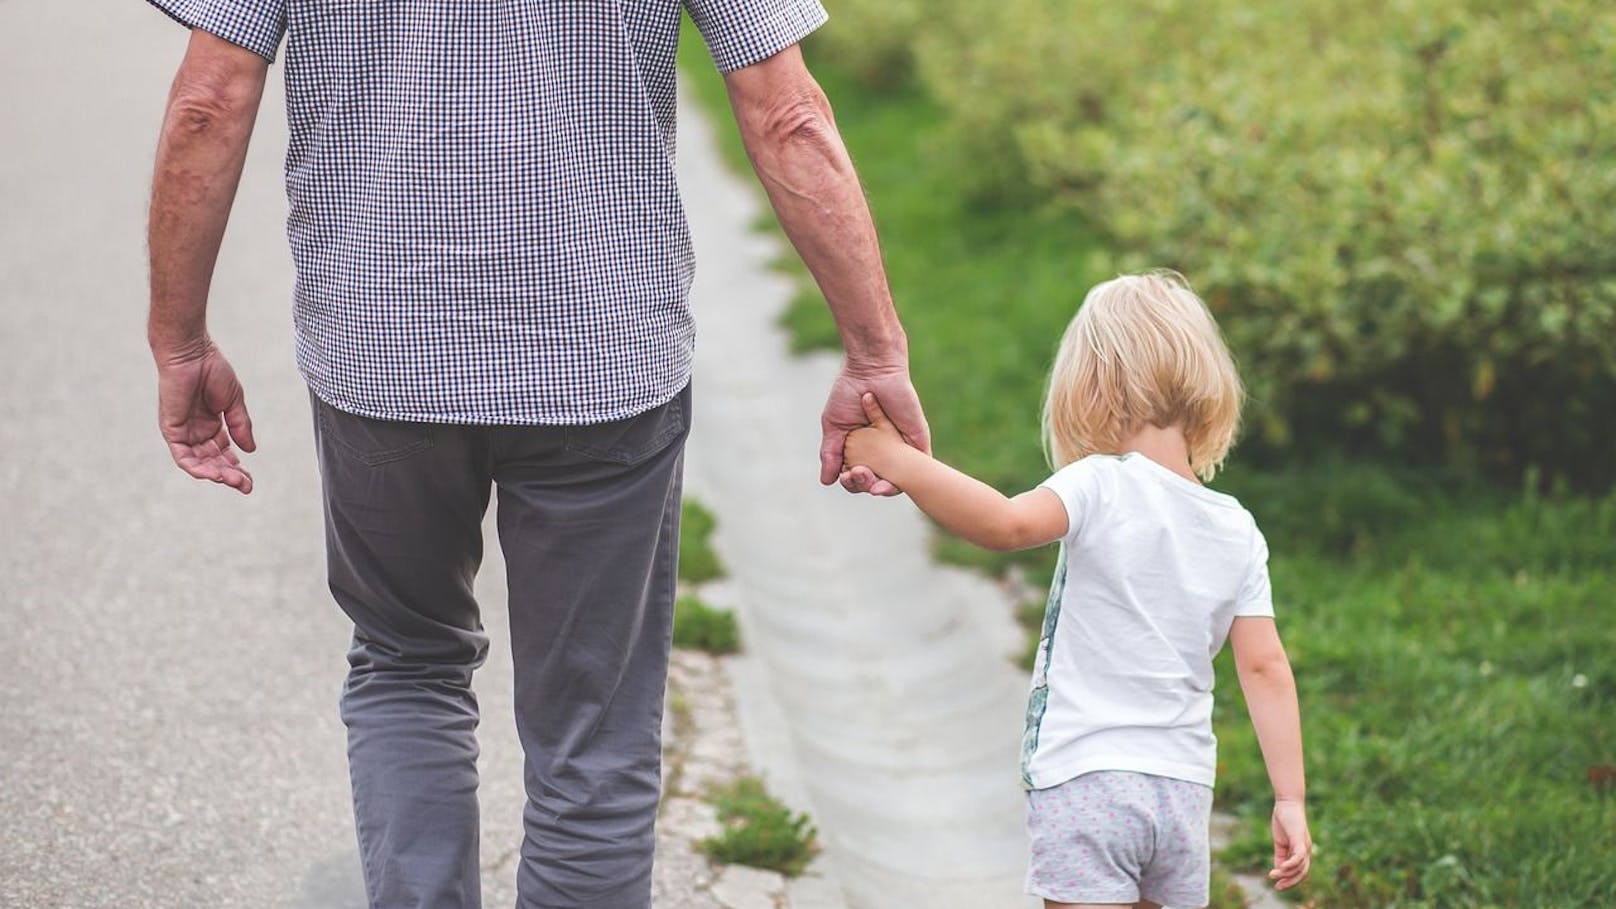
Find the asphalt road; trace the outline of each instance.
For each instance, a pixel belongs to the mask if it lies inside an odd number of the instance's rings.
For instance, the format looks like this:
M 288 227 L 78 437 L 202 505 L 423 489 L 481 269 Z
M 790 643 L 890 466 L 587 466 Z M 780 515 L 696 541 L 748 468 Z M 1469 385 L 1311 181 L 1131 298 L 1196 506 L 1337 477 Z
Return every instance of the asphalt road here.
M 257 486 L 250 498 L 187 478 L 173 467 L 155 428 L 154 374 L 145 345 L 144 205 L 161 110 L 187 34 L 140 0 L 0 0 L 0 909 L 144 909 L 150 907 L 345 909 L 363 906 L 336 700 L 349 628 L 324 590 L 319 502 L 306 396 L 293 364 L 281 159 L 286 139 L 278 70 L 274 71 L 214 286 L 210 329 L 244 381 L 261 451 L 247 458 Z M 929 528 L 906 504 L 849 497 L 817 486 L 817 416 L 835 361 L 789 358 L 775 319 L 793 286 L 767 267 L 778 246 L 750 229 L 759 209 L 755 191 L 726 171 L 691 104 L 681 114 L 681 171 L 700 263 L 694 298 L 702 330 L 689 487 L 715 508 L 751 653 L 734 666 L 750 752 L 777 792 L 815 813 L 830 868 L 854 905 L 1016 906 L 1023 849 L 1014 764 L 1026 680 L 1004 657 L 1018 639 L 1001 595 L 980 578 L 938 570 L 927 555 Z M 483 707 L 484 904 L 510 905 L 522 792 L 510 707 L 502 561 L 491 544 L 477 587 L 495 647 L 476 684 Z
M 201 907 L 344 909 L 363 905 L 348 799 L 343 732 L 335 710 L 349 628 L 325 591 L 319 501 L 306 395 L 293 363 L 281 164 L 285 135 L 279 72 L 274 72 L 216 280 L 210 328 L 244 381 L 261 451 L 248 459 L 258 487 L 250 497 L 189 479 L 173 467 L 155 429 L 155 381 L 144 339 L 145 275 L 143 228 L 152 155 L 165 97 L 188 34 L 141 0 L 0 0 L 0 908 Z M 484 707 L 485 890 L 489 905 L 507 905 L 522 795 L 510 714 L 508 654 L 499 645 L 477 683 Z M 503 567 L 493 546 L 480 585 L 490 631 L 503 641 Z

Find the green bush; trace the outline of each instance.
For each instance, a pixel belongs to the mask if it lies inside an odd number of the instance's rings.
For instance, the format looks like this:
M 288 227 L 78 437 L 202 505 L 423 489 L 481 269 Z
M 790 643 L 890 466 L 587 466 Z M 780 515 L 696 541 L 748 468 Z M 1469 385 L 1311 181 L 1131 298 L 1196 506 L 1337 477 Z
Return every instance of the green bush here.
M 795 814 L 766 791 L 762 782 L 754 777 L 745 777 L 714 794 L 712 800 L 725 827 L 724 833 L 701 842 L 702 850 L 718 861 L 774 870 L 790 876 L 800 875 L 817 852 L 816 833 L 806 814 Z
M 717 654 L 730 654 L 740 650 L 740 637 L 736 619 L 731 611 L 710 607 L 694 596 L 684 596 L 676 600 L 673 636 L 673 642 L 676 646 L 702 650 Z
M 825 54 L 834 58 L 839 68 L 863 84 L 872 87 L 890 87 L 906 81 L 911 77 L 914 59 L 913 40 L 925 22 L 932 17 L 931 4 L 913 0 L 854 0 L 831 4 L 831 23 L 814 38 L 815 42 Z
M 686 498 L 681 505 L 681 529 L 679 545 L 679 564 L 678 573 L 680 580 L 689 583 L 701 583 L 723 577 L 725 573 L 723 566 L 711 544 L 711 536 L 716 528 L 716 517 L 697 501 Z
M 979 178 L 1016 200 L 1030 188 L 1103 224 L 1123 252 L 1123 266 L 1169 265 L 1186 272 L 1217 311 L 1253 389 L 1253 436 L 1268 448 L 1329 447 L 1390 452 L 1415 461 L 1479 467 L 1516 480 L 1531 463 L 1601 486 L 1616 476 L 1616 158 L 1616 5 L 1598 0 L 1408 0 L 1359 3 L 1313 0 L 1255 8 L 1237 0 L 1156 0 L 1127 4 L 1074 0 L 1002 0 L 942 17 L 917 40 L 926 85 L 946 106 L 963 143 L 975 144 Z
M 1595 771 L 1616 764 L 1616 681 L 1608 655 L 1616 646 L 1609 606 L 1616 598 L 1616 498 L 1575 498 L 1553 483 L 1526 482 L 1527 494 L 1482 486 L 1460 472 L 1290 458 L 1281 469 L 1256 469 L 1244 446 L 1218 481 L 1255 512 L 1270 541 L 1279 619 L 1302 691 L 1312 814 L 1321 849 L 1303 901 L 1332 909 L 1521 909 L 1616 905 L 1616 795 Z M 885 237 L 889 273 L 909 331 L 915 369 L 941 457 L 1011 492 L 1027 489 L 1048 474 L 1039 455 L 1037 425 L 1040 388 L 1056 338 L 1088 285 L 1108 272 L 1107 255 L 1071 208 L 973 208 L 964 197 L 945 110 L 917 89 L 863 90 L 831 55 L 812 55 L 812 64 L 835 104 L 839 125 L 857 159 Z M 1217 732 L 1220 739 L 1219 804 L 1243 817 L 1245 835 L 1220 860 L 1258 870 L 1270 849 L 1266 823 L 1271 794 L 1227 656 L 1219 659 Z M 708 67 L 698 91 L 725 118 L 722 86 Z M 1035 588 L 1048 583 L 1048 550 L 1026 567 Z M 792 327 L 823 326 L 823 306 L 795 313 Z

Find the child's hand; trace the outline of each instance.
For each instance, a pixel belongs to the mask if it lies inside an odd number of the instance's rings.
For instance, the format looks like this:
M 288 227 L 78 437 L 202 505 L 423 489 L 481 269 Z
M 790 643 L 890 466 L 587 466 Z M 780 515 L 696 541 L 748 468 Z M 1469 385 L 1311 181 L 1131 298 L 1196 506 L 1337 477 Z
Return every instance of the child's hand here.
M 1274 866 L 1267 876 L 1275 882 L 1276 889 L 1281 890 L 1287 889 L 1301 882 L 1309 872 L 1313 846 L 1306 819 L 1305 808 L 1302 802 L 1287 799 L 1276 801 L 1272 817 L 1272 826 L 1274 841 Z
M 867 393 L 861 398 L 870 425 L 854 431 L 848 435 L 844 449 L 843 459 L 845 467 L 865 466 L 870 468 L 879 476 L 890 470 L 894 453 L 909 447 L 899 432 L 881 408 L 874 395 Z

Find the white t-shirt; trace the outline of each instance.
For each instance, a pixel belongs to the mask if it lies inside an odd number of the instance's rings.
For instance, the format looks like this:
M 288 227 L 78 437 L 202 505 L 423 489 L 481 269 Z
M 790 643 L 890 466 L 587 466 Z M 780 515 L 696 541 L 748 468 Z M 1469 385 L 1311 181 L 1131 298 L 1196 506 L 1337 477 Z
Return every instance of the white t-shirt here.
M 1127 770 L 1214 785 L 1217 743 L 1211 727 L 1214 679 L 1213 658 L 1224 644 L 1235 616 L 1273 616 L 1266 543 L 1252 516 L 1232 497 L 1206 488 L 1135 452 L 1121 456 L 1091 456 L 1065 467 L 1041 485 L 1057 493 L 1067 507 L 1069 526 L 1052 586 L 1032 682 L 1022 754 L 1023 784 L 1032 789 L 1048 788 L 1096 770 Z

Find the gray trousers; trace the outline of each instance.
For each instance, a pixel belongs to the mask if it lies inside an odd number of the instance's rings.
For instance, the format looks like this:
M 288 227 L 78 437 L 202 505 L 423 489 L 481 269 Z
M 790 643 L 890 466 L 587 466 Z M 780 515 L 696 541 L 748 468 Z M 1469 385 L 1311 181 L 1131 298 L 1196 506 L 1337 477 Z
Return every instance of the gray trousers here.
M 345 724 L 360 852 L 371 909 L 475 909 L 480 906 L 477 705 L 470 681 L 489 649 L 471 588 L 482 556 L 481 526 L 492 488 L 498 491 L 497 531 L 507 561 L 517 729 L 525 754 L 526 801 L 518 885 L 520 909 L 645 909 L 649 905 L 655 818 L 660 791 L 660 733 L 675 586 L 682 454 L 690 415 L 689 388 L 668 404 L 625 421 L 588 426 L 474 426 L 381 421 L 340 412 L 311 395 L 324 496 L 330 590 L 355 627 L 340 710 Z

